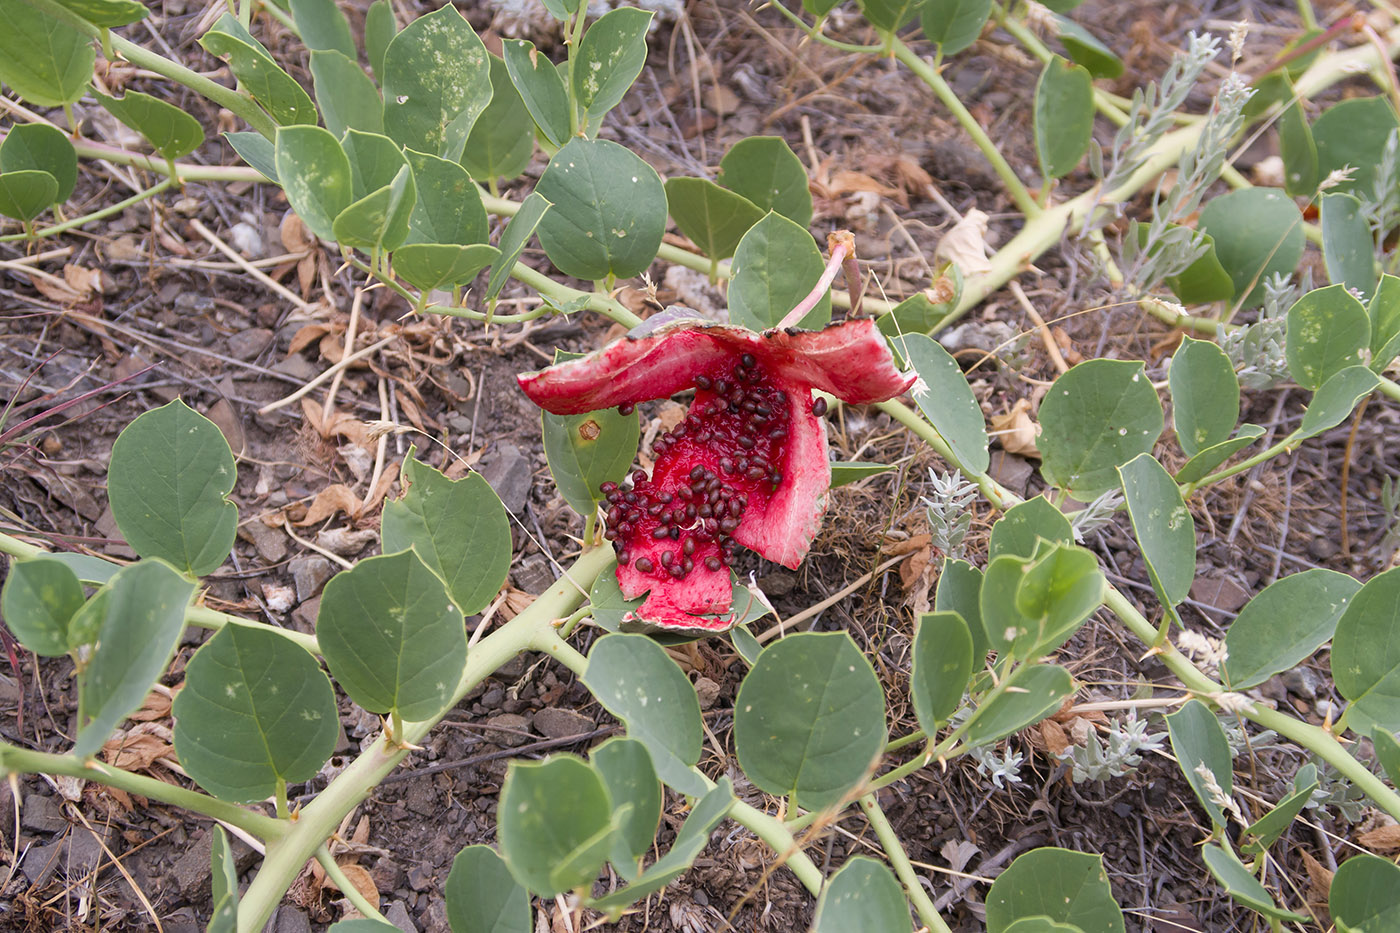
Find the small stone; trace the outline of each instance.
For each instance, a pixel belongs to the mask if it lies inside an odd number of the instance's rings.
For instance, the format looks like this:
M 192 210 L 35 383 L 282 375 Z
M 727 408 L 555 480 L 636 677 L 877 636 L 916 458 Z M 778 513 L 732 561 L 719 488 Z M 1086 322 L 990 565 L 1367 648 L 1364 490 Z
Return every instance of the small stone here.
M 472 428 L 472 420 L 468 415 L 459 412 L 455 412 L 446 416 L 446 423 L 449 429 L 455 434 L 463 435 L 469 434 Z
M 707 677 L 701 676 L 695 682 L 695 687 L 699 701 L 699 705 L 702 710 L 711 708 L 718 698 L 721 689 L 718 683 Z
M 270 564 L 280 563 L 287 555 L 287 539 L 285 533 L 264 524 L 260 521 L 255 520 L 247 523 L 239 528 L 239 536 L 252 543 L 259 557 L 264 561 Z
M 1190 597 L 1208 609 L 1218 610 L 1219 614 L 1209 613 L 1217 622 L 1224 621 L 1225 615 L 1239 610 L 1249 599 L 1249 591 L 1228 576 L 1205 575 L 1196 578 L 1190 589 Z
M 1030 479 L 1034 472 L 1033 468 L 1025 458 L 999 450 L 991 452 L 988 475 L 1003 486 L 1019 495 L 1024 496 Z
M 202 832 L 192 837 L 170 869 L 170 875 L 184 898 L 193 901 L 201 901 L 210 897 L 211 869 L 211 843 L 207 833 Z
M 44 833 L 58 833 L 68 828 L 69 824 L 62 814 L 61 800 L 54 796 L 43 796 L 31 793 L 22 797 L 20 822 L 23 829 Z
M 235 333 L 228 338 L 228 345 L 229 355 L 239 360 L 250 361 L 262 354 L 272 343 L 274 335 L 271 330 L 264 328 L 249 328 Z
M 331 577 L 333 572 L 331 563 L 326 558 L 317 556 L 295 558 L 289 562 L 288 568 L 293 577 L 299 601 L 304 601 L 318 594 L 325 582 Z
M 529 741 L 529 723 L 524 716 L 513 713 L 500 713 L 486 720 L 489 728 L 483 733 L 488 741 L 506 747 L 518 747 Z
M 386 920 L 405 933 L 419 933 L 418 928 L 411 919 L 403 900 L 394 900 L 384 913 Z
M 1319 561 L 1325 561 L 1334 557 L 1340 551 L 1340 544 L 1335 538 L 1324 536 L 1316 536 L 1308 543 L 1308 551 L 1310 556 Z
M 246 449 L 246 440 L 241 420 L 228 400 L 220 397 L 208 410 L 205 414 L 219 429 L 231 449 L 236 456 L 244 453 Z
M 548 738 L 562 738 L 586 734 L 596 728 L 595 723 L 592 719 L 572 710 L 555 707 L 549 707 L 537 711 L 533 720 L 534 729 L 540 734 Z
M 1315 699 L 1321 682 L 1315 671 L 1308 667 L 1297 667 L 1281 673 L 1281 680 L 1289 692 L 1297 696 L 1310 700 Z
M 423 933 L 449 933 L 450 927 L 445 902 L 441 897 L 432 897 L 429 901 L 427 908 L 419 918 L 423 926 Z
M 321 599 L 319 595 L 297 605 L 292 611 L 291 617 L 294 627 L 299 631 L 306 634 L 314 634 Z
M 522 677 L 527 667 L 527 661 L 525 655 L 516 655 L 495 670 L 491 675 L 494 679 L 507 683 L 513 683 Z
M 63 862 L 64 840 L 58 839 L 42 846 L 32 846 L 25 853 L 20 865 L 21 870 L 34 888 L 44 888 Z
M 416 891 L 425 891 L 431 889 L 434 885 L 433 872 L 429 869 L 420 865 L 414 865 L 408 869 L 407 878 L 409 886 Z
M 697 888 L 690 895 L 697 906 L 703 907 L 708 906 L 710 900 L 708 895 L 703 889 Z
M 510 512 L 520 514 L 524 509 L 532 483 L 532 473 L 528 461 L 515 445 L 507 443 L 497 444 L 495 451 L 484 460 L 480 472 L 492 487 Z
M 497 685 L 489 688 L 483 693 L 480 699 L 480 703 L 484 709 L 491 710 L 499 709 L 505 698 L 505 692 L 503 687 Z
M 299 353 L 295 353 L 270 367 L 274 371 L 288 375 L 300 381 L 308 381 L 316 376 L 318 372 L 314 364 Z
M 547 558 L 542 554 L 534 554 L 521 559 L 511 574 L 513 581 L 518 588 L 528 594 L 539 595 L 545 592 L 555 581 L 555 577 L 551 569 Z
M 269 933 L 311 933 L 311 927 L 308 915 L 303 911 L 293 906 L 283 905 L 278 908 L 273 921 L 269 926 Z

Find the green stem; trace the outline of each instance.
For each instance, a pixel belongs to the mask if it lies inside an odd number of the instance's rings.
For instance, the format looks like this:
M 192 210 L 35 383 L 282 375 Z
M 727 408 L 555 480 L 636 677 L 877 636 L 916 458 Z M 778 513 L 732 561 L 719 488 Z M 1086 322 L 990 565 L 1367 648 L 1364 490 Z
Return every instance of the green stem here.
M 560 305 L 582 298 L 588 309 L 604 315 L 619 324 L 630 329 L 641 323 L 641 319 L 615 300 L 604 294 L 579 290 L 559 283 L 521 262 L 516 262 L 510 275 Z
M 1289 448 L 1293 442 L 1291 435 L 1260 452 L 1232 466 L 1208 475 L 1193 483 L 1186 484 L 1182 490 L 1184 496 L 1188 496 L 1198 489 L 1246 471 L 1259 464 L 1271 459 Z
M 275 811 L 279 820 L 286 820 L 290 818 L 290 812 L 288 807 L 287 794 L 287 785 L 285 780 L 280 775 L 276 778 L 275 793 Z
M 258 812 L 161 780 L 102 765 L 84 763 L 70 754 L 61 755 L 30 750 L 0 742 L 0 773 L 62 775 L 91 781 L 168 804 L 227 823 L 264 840 L 278 840 L 289 832 L 288 824 Z
M 251 97 L 223 86 L 178 63 L 166 58 L 116 34 L 110 36 L 113 50 L 134 65 L 161 75 L 179 83 L 225 108 L 242 118 L 253 129 L 270 139 L 275 136 L 276 124 L 258 106 Z M 22 0 L 37 10 L 67 23 L 93 39 L 100 39 L 101 30 L 53 0 Z
M 1400 401 L 1400 385 L 1384 376 L 1380 376 L 1376 390 L 1382 394 L 1393 400 Z
M 1148 296 L 1139 300 L 1139 306 L 1151 315 L 1171 327 L 1185 329 L 1212 338 L 1219 336 L 1223 330 L 1232 330 L 1235 326 L 1210 318 L 1193 317 L 1187 314 L 1177 306 L 1168 304 L 1160 299 Z
M 931 89 L 973 140 L 1000 179 L 1018 208 L 1031 222 L 1044 212 L 978 122 L 936 70 L 911 50 L 904 42 L 895 38 L 892 47 L 895 57 L 904 64 Z
M 533 644 L 546 630 L 552 634 L 551 621 L 572 611 L 584 597 L 593 580 L 614 559 L 609 549 L 599 548 L 582 555 L 571 568 L 529 607 L 477 644 L 470 653 L 456 691 L 442 714 L 424 722 L 404 722 L 401 745 L 389 745 L 381 736 L 325 788 L 301 813 L 286 835 L 270 849 L 258 873 L 246 891 L 239 907 L 238 930 L 242 933 L 261 931 L 297 873 L 352 809 L 410 753 L 406 745 L 420 741 L 445 714 L 473 688 L 510 659 Z
M 0 236 L 0 243 L 22 240 L 31 240 L 56 235 L 84 225 L 122 212 L 132 206 L 154 196 L 171 187 L 176 183 L 174 177 L 167 177 L 159 183 L 124 200 L 83 216 L 77 217 L 25 234 L 15 234 Z
M 928 930 L 938 933 L 951 933 L 950 929 L 939 915 L 931 899 L 917 876 L 900 840 L 880 807 L 873 792 L 860 798 L 859 803 L 897 876 L 904 886 L 920 920 Z
M 325 870 L 327 875 L 352 904 L 364 917 L 377 920 L 387 924 L 387 920 L 380 912 L 355 886 L 346 875 L 342 868 L 331 855 L 327 846 L 323 844 L 318 849 L 314 857 Z
M 999 509 L 1007 509 L 1020 499 L 985 474 L 970 469 L 953 453 L 952 449 L 932 425 L 898 399 L 892 399 L 873 406 L 902 424 L 932 448 L 946 461 L 964 475 L 975 482 L 984 496 Z

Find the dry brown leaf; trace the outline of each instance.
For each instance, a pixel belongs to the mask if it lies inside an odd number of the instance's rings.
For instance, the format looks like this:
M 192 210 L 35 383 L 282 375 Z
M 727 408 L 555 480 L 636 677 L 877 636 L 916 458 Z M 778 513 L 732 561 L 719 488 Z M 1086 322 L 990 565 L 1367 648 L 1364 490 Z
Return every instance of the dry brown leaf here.
M 323 337 L 332 330 L 331 325 L 321 322 L 315 322 L 303 326 L 295 333 L 289 345 L 288 356 L 299 352 L 307 346 Z
M 101 752 L 103 760 L 114 767 L 129 771 L 148 771 L 156 761 L 163 759 L 175 760 L 175 753 L 173 745 L 165 739 L 154 734 L 144 733 L 127 733 L 118 735 L 104 743 Z
M 362 896 L 372 905 L 379 905 L 379 892 L 368 870 L 356 863 L 350 864 L 342 864 L 341 868 L 347 879 Z M 334 879 L 327 877 L 327 886 L 340 890 Z
M 881 549 L 881 554 L 889 556 L 898 556 L 916 551 L 929 546 L 931 542 L 931 536 L 927 533 L 914 535 L 904 540 L 887 543 Z
M 1040 723 L 1040 736 L 1044 743 L 1049 754 L 1057 757 L 1068 748 L 1070 744 L 1069 737 L 1062 725 L 1048 718 Z
M 304 397 L 301 401 L 302 411 L 308 423 L 317 434 L 326 439 L 337 435 L 342 436 L 368 450 L 373 449 L 368 441 L 368 429 L 363 421 L 346 412 L 338 410 L 331 412 L 329 418 L 324 417 L 321 403 L 315 401 L 308 397 Z
M 128 718 L 140 722 L 164 720 L 170 718 L 173 699 L 173 694 L 168 694 L 162 691 L 151 691 L 143 702 L 141 708 L 130 714 Z
M 973 208 L 943 236 L 935 250 L 935 259 L 953 261 L 966 277 L 988 272 L 991 267 L 987 255 L 986 233 L 988 228 L 989 217 L 986 213 Z
M 1376 828 L 1361 834 L 1357 838 L 1358 843 L 1373 852 L 1384 855 L 1400 851 L 1400 825 L 1394 824 Z
M 1031 403 L 1028 399 L 1022 398 L 1015 402 L 1010 412 L 999 415 L 993 415 L 990 419 L 991 433 L 1008 453 L 1039 459 L 1042 455 L 1035 444 L 1041 429 L 1030 416 Z
M 928 545 L 913 552 L 912 557 L 898 565 L 902 586 L 906 592 L 912 591 L 920 582 L 924 578 L 932 560 L 932 545 Z
M 298 215 L 293 210 L 288 210 L 283 216 L 279 229 L 279 236 L 284 249 L 290 253 L 299 253 L 312 249 L 316 244 L 316 239 L 308 230 Z
M 64 279 L 49 275 L 32 274 L 30 278 L 31 285 L 47 299 L 58 304 L 75 304 L 85 300 L 89 297 L 90 293 L 84 294 L 77 291 Z
M 1327 869 L 1305 850 L 1299 850 L 1310 880 L 1310 885 L 1307 897 L 1309 904 L 1327 904 L 1334 872 Z
M 358 517 L 362 509 L 362 501 L 351 489 L 343 484 L 337 483 L 329 486 L 319 492 L 307 511 L 306 516 L 295 524 L 303 527 L 319 523 L 339 512 L 343 512 L 352 520 Z

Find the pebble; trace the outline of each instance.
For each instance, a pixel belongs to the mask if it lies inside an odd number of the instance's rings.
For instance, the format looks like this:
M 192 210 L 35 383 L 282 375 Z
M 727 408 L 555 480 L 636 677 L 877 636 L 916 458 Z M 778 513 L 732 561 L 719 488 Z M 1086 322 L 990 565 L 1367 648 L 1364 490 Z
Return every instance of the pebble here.
M 502 704 L 505 698 L 505 690 L 500 686 L 492 686 L 485 691 L 480 698 L 480 702 L 483 708 L 490 710 L 498 709 Z
M 1318 675 L 1309 667 L 1297 667 L 1283 673 L 1281 679 L 1284 685 L 1291 694 L 1310 700 L 1315 700 L 1320 682 Z
M 497 445 L 495 451 L 484 459 L 480 472 L 492 487 L 508 510 L 517 514 L 524 511 L 532 481 L 532 473 L 528 460 L 514 444 L 502 443 Z
M 418 927 L 414 923 L 410 917 L 404 902 L 400 900 L 394 900 L 384 912 L 386 920 L 405 933 L 419 933 Z
M 590 718 L 572 710 L 555 707 L 547 707 L 536 712 L 533 721 L 534 730 L 548 738 L 562 738 L 585 734 L 595 729 L 595 722 Z
M 227 340 L 229 355 L 239 360 L 250 361 L 257 357 L 271 345 L 274 336 L 271 330 L 264 328 L 249 328 L 230 335 Z
M 524 716 L 514 713 L 503 713 L 490 717 L 487 721 L 487 727 L 495 726 L 512 731 L 499 731 L 489 728 L 484 732 L 485 738 L 494 743 L 506 747 L 518 747 L 529 741 L 529 722 Z
M 289 562 L 288 568 L 293 577 L 299 601 L 304 601 L 318 594 L 321 588 L 333 573 L 331 561 L 319 556 L 295 558 Z

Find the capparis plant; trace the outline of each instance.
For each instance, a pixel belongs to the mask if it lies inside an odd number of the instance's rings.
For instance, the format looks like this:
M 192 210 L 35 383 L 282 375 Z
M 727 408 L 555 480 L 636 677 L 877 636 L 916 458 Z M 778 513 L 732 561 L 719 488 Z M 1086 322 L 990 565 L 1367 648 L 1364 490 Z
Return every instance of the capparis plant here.
M 1316 920 L 1297 893 L 1272 884 L 1271 850 L 1319 789 L 1318 767 L 1299 767 L 1288 794 L 1242 807 L 1223 719 L 1250 721 L 1319 760 L 1383 812 L 1400 820 L 1400 568 L 1363 580 L 1321 568 L 1281 577 L 1248 602 L 1221 644 L 1188 631 L 1179 612 L 1197 571 L 1194 496 L 1339 426 L 1372 393 L 1400 399 L 1386 373 L 1400 349 L 1400 278 L 1396 278 L 1397 126 L 1384 34 L 1351 19 L 1322 31 L 1303 0 L 1304 33 L 1263 75 L 1238 74 L 1242 30 L 1229 37 L 1225 78 L 1204 115 L 1183 113 L 1188 94 L 1226 47 L 1196 35 L 1158 81 L 1124 100 L 1104 88 L 1124 65 L 1066 3 L 863 0 L 838 35 L 831 0 L 774 6 L 813 41 L 897 63 L 918 77 L 979 149 L 1022 216 L 1019 231 L 984 264 L 944 268 L 928 290 L 898 304 L 861 297 L 850 235 L 816 243 L 806 170 L 781 138 L 746 138 L 723 154 L 716 177 L 669 177 L 599 131 L 645 65 L 653 13 L 621 6 L 592 20 L 578 0 L 544 0 L 564 42 L 559 62 L 525 40 L 507 40 L 497 58 L 452 5 L 402 24 L 387 0 L 369 6 L 361 44 L 332 0 L 234 4 L 198 41 L 237 81 L 231 90 L 131 40 L 148 9 L 133 0 L 0 0 L 0 81 L 32 107 L 62 108 L 66 127 L 21 109 L 0 143 L 0 212 L 21 224 L 7 239 L 56 237 L 192 179 L 276 183 L 306 228 L 417 312 L 507 325 L 550 315 L 601 314 L 629 330 L 614 344 L 518 378 L 542 410 L 543 442 L 558 492 L 585 517 L 581 547 L 558 581 L 514 618 L 469 644 L 464 620 L 491 604 L 509 572 L 509 516 L 479 474 L 453 480 L 409 454 L 401 466 L 403 494 L 383 506 L 380 550 L 328 582 L 312 636 L 203 606 L 199 582 L 224 564 L 234 543 L 236 461 L 218 428 L 178 400 L 135 418 L 113 446 L 107 492 L 118 530 L 140 559 L 127 564 L 0 536 L 10 562 L 0 610 L 19 643 L 38 656 L 72 658 L 78 715 L 71 749 L 59 754 L 0 744 L 0 771 L 84 778 L 214 818 L 209 930 L 259 931 L 307 861 L 315 859 L 363 916 L 335 929 L 390 929 L 327 848 L 342 821 L 474 687 L 520 652 L 539 652 L 574 673 L 626 732 L 587 751 L 510 764 L 497 806 L 496 844 L 463 847 L 442 887 L 455 933 L 530 931 L 532 897 L 616 918 L 684 874 L 725 820 L 752 831 L 816 899 L 814 931 L 949 929 L 880 804 L 879 790 L 967 755 L 990 768 L 997 786 L 1017 780 L 1020 756 L 992 754 L 1002 741 L 1072 704 L 1079 688 L 1061 649 L 1094 616 L 1166 664 L 1169 748 L 1203 812 L 1201 862 L 1229 896 L 1276 928 Z M 972 506 L 995 512 L 985 561 L 948 556 L 899 674 L 919 728 L 892 738 L 888 698 L 866 652 L 847 632 L 753 632 L 771 608 L 732 571 L 745 549 L 795 568 L 816 538 L 831 488 L 885 467 L 828 462 L 825 418 L 838 404 L 874 405 L 977 490 L 943 476 L 927 503 L 948 550 L 962 545 Z M 1142 360 L 1089 359 L 1063 371 L 1039 404 L 1042 495 L 1024 501 L 993 479 L 985 417 L 959 363 L 930 335 L 957 320 L 1068 235 L 1096 255 L 1104 280 L 1148 315 L 1185 332 L 1162 383 Z M 1017 857 L 984 892 L 986 927 L 996 932 L 1124 930 L 1101 855 L 1043 846 Z M 940 65 L 980 40 L 1014 45 L 1043 63 L 1031 102 L 1038 187 L 1033 191 L 941 75 Z M 173 746 L 190 784 L 172 784 L 98 762 L 96 753 L 166 673 L 187 625 L 212 633 L 184 663 Z M 743 777 L 767 796 L 764 807 L 741 800 L 730 773 L 700 763 L 705 730 L 695 688 L 663 645 L 698 637 L 726 638 L 746 668 L 733 709 L 733 753 Z M 180 162 L 205 140 L 199 121 L 155 95 L 105 93 L 90 84 L 97 56 L 127 62 L 207 97 L 243 123 L 225 137 L 249 168 L 210 168 Z M 611 294 L 659 261 L 698 269 L 727 287 L 728 323 L 701 320 L 681 308 L 642 321 Z M 1346 860 L 1331 879 L 1328 909 L 1337 929 L 1379 931 L 1400 926 L 1400 867 L 1365 853 Z M 1326 649 L 1345 711 L 1319 728 L 1265 703 L 1252 688 Z M 1126 512 L 1155 602 L 1146 614 L 1114 584 L 1079 535 L 1118 504 Z M 83 160 L 100 158 L 164 176 L 154 186 L 94 215 L 63 217 Z M 1077 781 L 1114 779 L 1163 744 L 1134 718 L 1064 756 Z M 1284 369 L 1308 400 L 1300 424 L 1285 435 L 1241 421 L 1241 374 Z M 290 789 L 320 775 L 337 741 L 337 691 L 383 722 L 379 734 L 320 790 L 294 809 Z M 850 809 L 866 817 L 879 851 L 825 871 L 805 847 Z M 1282 158 L 1282 185 L 1251 186 L 1226 157 L 1240 135 L 1272 122 Z M 152 153 L 118 150 L 83 138 L 72 107 L 86 96 L 145 138 Z M 639 403 L 689 393 L 688 415 L 651 443 L 650 468 L 636 468 Z M 301 86 L 255 36 L 266 17 L 301 37 L 313 86 Z M 1310 99 L 1344 77 L 1372 69 L 1383 93 L 1350 98 L 1313 116 Z M 1320 246 L 1328 283 L 1276 305 L 1311 241 Z M 223 825 L 260 843 L 265 855 L 242 888 Z M 536 311 L 498 315 L 495 303 L 512 277 L 545 299 Z M 666 790 L 690 807 L 663 854 L 654 848 Z M 549 162 L 527 198 L 501 197 L 539 147 Z M 558 274 L 594 285 L 577 289 L 519 262 L 536 239 Z M 1147 217 L 1116 223 L 1143 191 L 1154 192 Z M 1369 30 L 1376 41 L 1336 50 L 1350 28 Z M 603 630 L 583 655 L 577 636 L 585 626 Z M 671 222 L 695 248 L 662 242 Z M 509 218 L 493 245 L 489 217 Z M 849 291 L 828 293 L 843 266 Z M 1094 129 L 1118 128 L 1105 149 Z

